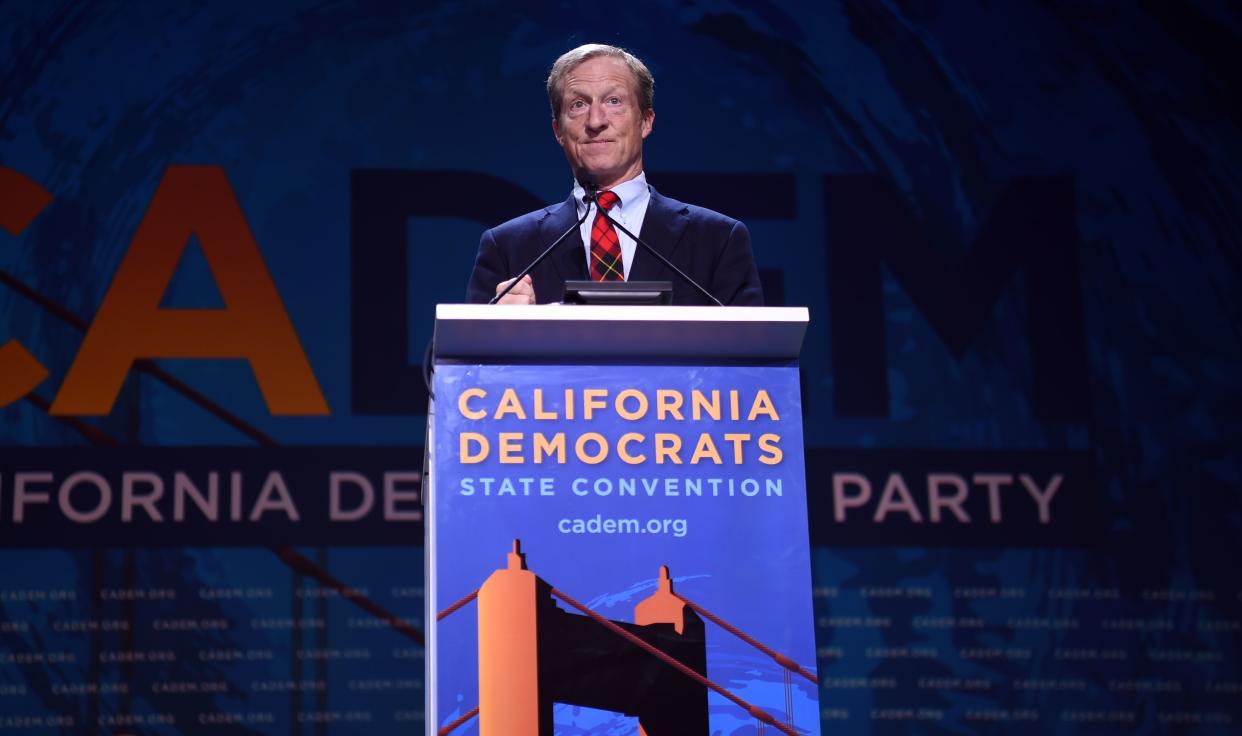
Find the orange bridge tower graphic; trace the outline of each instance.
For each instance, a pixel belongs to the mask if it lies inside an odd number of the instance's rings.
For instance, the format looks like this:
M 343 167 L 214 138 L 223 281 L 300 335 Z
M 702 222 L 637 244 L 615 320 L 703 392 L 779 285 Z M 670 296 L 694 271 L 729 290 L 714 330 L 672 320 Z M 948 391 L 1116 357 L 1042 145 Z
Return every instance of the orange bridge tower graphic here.
M 560 703 L 618 712 L 638 719 L 640 736 L 709 736 L 708 690 L 716 692 L 756 719 L 761 734 L 765 725 L 790 736 L 801 733 L 792 722 L 792 678 L 795 674 L 815 683 L 817 678 L 784 655 L 777 653 L 691 601 L 675 594 L 668 567 L 661 566 L 656 591 L 635 605 L 633 624 L 607 619 L 546 582 L 529 569 L 517 539 L 504 567 L 493 571 L 480 588 L 437 614 L 441 620 L 477 599 L 479 706 L 437 731 L 442 736 L 477 716 L 480 736 L 553 736 L 553 706 Z M 786 701 L 783 722 L 708 679 L 704 617 L 770 656 L 784 670 Z M 583 613 L 579 616 L 559 608 L 556 598 Z

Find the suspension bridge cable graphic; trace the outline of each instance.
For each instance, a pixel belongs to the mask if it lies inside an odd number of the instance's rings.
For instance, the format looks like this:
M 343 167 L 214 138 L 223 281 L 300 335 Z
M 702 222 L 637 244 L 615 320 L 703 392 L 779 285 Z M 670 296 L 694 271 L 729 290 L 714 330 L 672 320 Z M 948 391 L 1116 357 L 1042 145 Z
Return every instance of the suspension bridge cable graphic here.
M 622 628 L 554 587 L 550 593 L 583 613 L 609 630 L 664 662 L 685 676 L 710 689 L 729 700 L 762 723 L 772 726 L 790 736 L 800 736 L 796 730 L 778 721 L 764 710 L 744 700 L 680 662 L 663 651 Z
M 479 714 L 480 710 L 478 706 L 472 709 L 461 716 L 442 727 L 437 731 L 438 736 L 447 736 L 454 730 Z
M 694 611 L 770 657 L 788 671 L 799 674 L 812 683 L 818 684 L 817 678 L 788 657 L 773 650 L 692 601 L 682 596 L 677 596 L 683 601 Z

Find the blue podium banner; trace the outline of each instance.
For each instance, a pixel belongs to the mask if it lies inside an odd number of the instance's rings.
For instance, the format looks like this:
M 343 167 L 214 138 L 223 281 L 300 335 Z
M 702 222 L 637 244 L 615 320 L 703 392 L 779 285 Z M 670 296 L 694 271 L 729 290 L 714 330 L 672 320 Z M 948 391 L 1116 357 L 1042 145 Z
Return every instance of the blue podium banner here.
M 436 613 L 473 596 L 496 571 L 524 566 L 560 597 L 560 607 L 586 621 L 575 600 L 603 618 L 628 626 L 647 598 L 669 588 L 706 620 L 720 619 L 738 631 L 706 625 L 706 693 L 711 732 L 731 733 L 755 719 L 731 695 L 806 733 L 819 733 L 815 657 L 798 372 L 795 367 L 743 367 L 438 365 L 436 372 L 432 493 L 429 506 L 429 608 Z M 441 728 L 468 714 L 480 699 L 480 666 L 492 654 L 482 650 L 484 610 L 470 606 L 446 615 L 430 632 L 432 722 Z M 589 698 L 553 707 L 556 728 L 576 727 L 575 733 L 615 733 L 643 707 L 631 701 L 622 714 L 591 706 Z M 543 689 L 559 690 L 547 683 L 543 653 L 535 670 Z M 467 719 L 457 733 L 477 733 L 477 719 Z M 784 668 L 769 653 L 787 656 L 797 667 Z M 537 635 L 557 637 L 573 620 L 553 631 L 540 628 Z M 663 667 L 650 654 L 635 667 Z M 737 635 L 741 633 L 768 648 L 768 655 Z M 629 667 L 629 660 L 619 654 L 613 667 Z M 622 634 L 614 632 L 617 646 L 628 646 Z M 521 552 L 509 557 L 517 539 Z

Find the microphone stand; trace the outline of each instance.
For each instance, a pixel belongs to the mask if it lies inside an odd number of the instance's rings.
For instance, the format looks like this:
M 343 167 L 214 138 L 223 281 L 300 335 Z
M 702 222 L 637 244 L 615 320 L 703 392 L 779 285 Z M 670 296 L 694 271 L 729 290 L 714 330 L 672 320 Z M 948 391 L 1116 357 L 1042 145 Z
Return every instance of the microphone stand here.
M 628 236 L 666 267 L 672 271 L 685 282 L 690 284 L 700 294 L 718 306 L 724 306 L 721 302 L 697 282 L 691 278 L 674 265 L 664 256 L 636 235 L 631 232 L 612 217 L 607 210 L 599 206 L 597 201 L 599 194 L 598 187 L 587 188 L 583 199 L 595 204 L 597 213 L 601 214 L 612 225 Z
M 581 217 L 546 249 L 541 253 L 524 269 L 515 277 L 511 281 L 507 287 L 493 297 L 487 304 L 495 304 L 504 296 L 509 293 L 520 280 L 528 274 L 548 256 L 554 250 L 573 233 L 581 228 L 591 208 L 588 206 Z M 583 198 L 584 204 L 588 202 L 589 194 Z

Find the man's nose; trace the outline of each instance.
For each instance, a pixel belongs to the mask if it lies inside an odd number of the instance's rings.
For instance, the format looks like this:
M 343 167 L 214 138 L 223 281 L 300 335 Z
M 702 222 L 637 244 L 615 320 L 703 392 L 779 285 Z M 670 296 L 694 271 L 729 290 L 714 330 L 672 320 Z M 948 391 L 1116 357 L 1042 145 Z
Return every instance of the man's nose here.
M 591 105 L 588 113 L 587 124 L 592 130 L 600 130 L 606 127 L 609 123 L 606 111 L 602 103 L 598 102 Z

